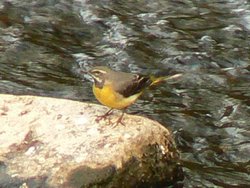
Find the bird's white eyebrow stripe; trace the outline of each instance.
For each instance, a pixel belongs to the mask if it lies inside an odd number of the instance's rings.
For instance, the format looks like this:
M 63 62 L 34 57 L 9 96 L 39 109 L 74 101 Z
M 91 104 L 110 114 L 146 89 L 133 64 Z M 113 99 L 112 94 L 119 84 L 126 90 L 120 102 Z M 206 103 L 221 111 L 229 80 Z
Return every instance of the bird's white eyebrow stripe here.
M 106 73 L 106 71 L 97 69 L 95 69 L 90 72 L 92 73 L 104 73 L 102 74 Z

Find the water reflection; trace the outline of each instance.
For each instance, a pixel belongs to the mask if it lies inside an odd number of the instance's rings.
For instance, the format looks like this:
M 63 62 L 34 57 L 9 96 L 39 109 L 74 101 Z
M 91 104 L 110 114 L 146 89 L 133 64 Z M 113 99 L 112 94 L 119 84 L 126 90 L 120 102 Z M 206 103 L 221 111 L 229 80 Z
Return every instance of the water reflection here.
M 249 161 L 250 149 L 249 137 L 250 133 L 249 123 L 250 119 L 250 79 L 249 50 L 250 6 L 247 1 L 162 1 L 82 1 L 78 0 L 70 1 L 24 0 L 0 1 L 0 93 L 29 94 L 67 98 L 83 101 L 95 101 L 91 92 L 90 85 L 79 72 L 80 68 L 87 70 L 94 65 L 107 65 L 115 69 L 132 72 L 151 73 L 164 70 L 172 70 L 184 73 L 183 78 L 177 82 L 160 85 L 151 89 L 133 106 L 129 109 L 131 113 L 137 113 L 157 120 L 172 129 L 176 137 L 176 141 L 180 150 L 185 173 L 184 187 L 248 187 L 250 183 L 250 165 Z

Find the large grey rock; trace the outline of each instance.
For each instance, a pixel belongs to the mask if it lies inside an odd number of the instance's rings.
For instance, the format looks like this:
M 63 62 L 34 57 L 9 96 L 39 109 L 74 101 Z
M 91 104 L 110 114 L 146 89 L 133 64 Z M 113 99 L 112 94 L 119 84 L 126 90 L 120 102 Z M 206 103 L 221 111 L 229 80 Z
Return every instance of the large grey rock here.
M 124 120 L 125 126 L 119 125 L 114 128 L 110 126 L 108 120 L 95 123 L 95 117 L 105 112 L 106 108 L 96 105 L 62 99 L 51 98 L 32 96 L 20 96 L 6 95 L 0 94 L 0 187 L 90 187 L 94 186 L 99 187 L 127 187 L 150 186 L 171 181 L 175 178 L 176 167 L 178 162 L 178 153 L 174 145 L 173 140 L 169 131 L 158 123 L 143 117 L 128 115 L 124 115 Z M 109 117 L 115 121 L 120 114 L 119 111 Z

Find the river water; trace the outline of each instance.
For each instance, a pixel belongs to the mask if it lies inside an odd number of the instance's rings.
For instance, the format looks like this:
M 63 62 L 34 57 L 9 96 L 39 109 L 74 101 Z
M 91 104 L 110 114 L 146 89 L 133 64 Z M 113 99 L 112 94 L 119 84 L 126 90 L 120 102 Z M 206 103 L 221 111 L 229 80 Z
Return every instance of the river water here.
M 86 70 L 97 65 L 106 65 L 118 70 L 147 74 L 152 74 L 169 70 L 183 73 L 183 78 L 151 88 L 138 102 L 129 108 L 128 112 L 137 114 L 157 120 L 167 127 L 172 130 L 178 147 L 180 151 L 184 174 L 184 180 L 178 187 L 226 187 L 241 188 L 250 187 L 250 57 L 250 2 L 242 0 L 191 0 L 123 1 L 51 0 L 1 0 L 0 5 L 0 93 L 27 94 L 70 99 L 97 103 L 93 96 L 90 83 L 79 73 L 81 69 Z

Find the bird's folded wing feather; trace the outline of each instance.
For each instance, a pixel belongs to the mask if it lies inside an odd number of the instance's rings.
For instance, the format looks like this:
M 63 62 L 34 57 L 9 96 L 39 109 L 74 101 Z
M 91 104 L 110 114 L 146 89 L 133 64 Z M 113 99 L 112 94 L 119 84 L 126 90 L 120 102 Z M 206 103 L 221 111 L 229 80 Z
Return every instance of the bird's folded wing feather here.
M 147 77 L 140 75 L 134 74 L 136 75 L 132 75 L 134 76 L 129 79 L 131 80 L 124 80 L 122 83 L 121 81 L 119 87 L 117 87 L 117 92 L 125 97 L 128 97 L 139 93 L 143 91 L 146 87 L 150 86 L 151 82 L 150 77 Z

